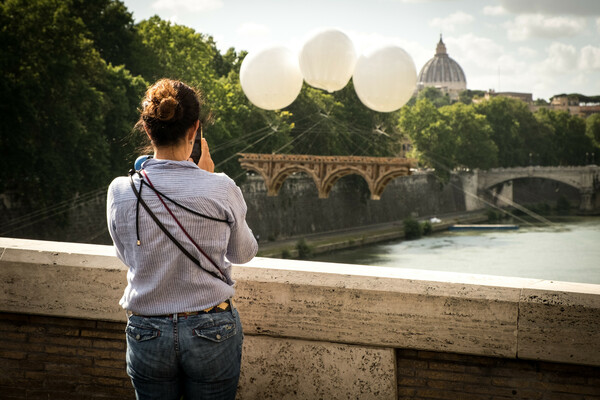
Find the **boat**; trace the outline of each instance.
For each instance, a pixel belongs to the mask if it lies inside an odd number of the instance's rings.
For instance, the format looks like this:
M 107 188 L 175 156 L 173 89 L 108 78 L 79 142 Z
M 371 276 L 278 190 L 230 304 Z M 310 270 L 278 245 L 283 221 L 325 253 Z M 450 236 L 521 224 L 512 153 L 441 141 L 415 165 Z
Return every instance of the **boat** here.
M 453 231 L 468 230 L 514 230 L 519 229 L 519 225 L 509 224 L 454 224 L 456 225 L 451 225 L 448 229 Z

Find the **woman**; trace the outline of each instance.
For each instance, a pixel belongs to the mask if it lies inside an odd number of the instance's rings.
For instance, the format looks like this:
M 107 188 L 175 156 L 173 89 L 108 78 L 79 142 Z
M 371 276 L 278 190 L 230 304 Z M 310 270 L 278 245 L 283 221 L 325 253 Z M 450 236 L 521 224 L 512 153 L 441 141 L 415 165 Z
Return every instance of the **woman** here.
M 230 263 L 245 263 L 253 258 L 257 250 L 257 243 L 245 220 L 246 206 L 240 190 L 228 176 L 215 173 L 206 140 L 202 139 L 202 153 L 198 166 L 189 158 L 200 123 L 201 103 L 198 93 L 182 82 L 162 79 L 149 88 L 142 103 L 141 117 L 136 126 L 148 135 L 155 155 L 143 163 L 140 171 L 115 179 L 108 188 L 107 206 L 108 227 L 119 258 L 128 266 L 127 285 L 120 303 L 128 312 L 127 337 L 127 370 L 139 399 L 234 399 L 239 377 L 243 334 L 239 316 L 231 301 L 234 291 Z

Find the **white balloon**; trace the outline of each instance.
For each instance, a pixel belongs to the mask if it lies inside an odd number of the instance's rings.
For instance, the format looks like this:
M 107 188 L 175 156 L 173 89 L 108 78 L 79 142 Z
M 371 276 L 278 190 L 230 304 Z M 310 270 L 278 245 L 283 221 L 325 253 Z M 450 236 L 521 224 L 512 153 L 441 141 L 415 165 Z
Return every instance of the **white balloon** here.
M 299 56 L 300 68 L 306 83 L 314 87 L 332 92 L 339 90 L 346 86 L 353 73 L 357 58 L 354 46 L 350 38 L 344 33 L 336 29 L 326 29 L 318 32 L 313 35 L 307 40 L 302 49 Z
M 273 47 L 254 53 L 248 54 L 243 61 L 240 70 L 240 82 L 243 90 L 248 99 L 256 106 L 268 110 L 273 110 L 285 108 L 293 102 L 299 94 L 303 83 L 303 78 L 299 67 L 297 55 L 285 47 Z
M 415 65 L 410 55 L 400 47 L 391 45 L 377 49 L 366 55 L 362 55 L 358 58 L 353 76 L 353 82 L 355 90 L 359 98 L 364 105 L 376 111 L 383 112 L 392 112 L 403 106 L 411 97 L 415 89 L 417 77 Z

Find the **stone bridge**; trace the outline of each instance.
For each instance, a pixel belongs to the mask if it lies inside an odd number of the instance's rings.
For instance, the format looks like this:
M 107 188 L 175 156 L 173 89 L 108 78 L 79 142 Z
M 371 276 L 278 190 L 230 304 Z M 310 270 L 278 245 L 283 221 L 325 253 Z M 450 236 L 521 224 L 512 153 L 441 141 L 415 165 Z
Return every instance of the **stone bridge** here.
M 537 178 L 553 180 L 566 184 L 575 188 L 579 191 L 581 200 L 579 208 L 580 212 L 585 214 L 600 213 L 600 179 L 600 167 L 592 165 L 588 166 L 548 167 L 537 166 L 510 168 L 502 168 L 485 170 L 477 170 L 472 173 L 463 175 L 463 187 L 466 193 L 471 195 L 467 202 L 467 209 L 481 208 L 477 204 L 478 198 L 499 185 L 518 179 L 531 178 Z M 507 195 L 502 194 L 512 200 L 512 192 Z
M 330 156 L 240 153 L 240 163 L 243 168 L 257 172 L 264 178 L 269 196 L 276 196 L 286 178 L 295 172 L 305 172 L 313 179 L 318 190 L 319 198 L 327 198 L 337 180 L 346 175 L 357 174 L 364 178 L 369 188 L 372 200 L 378 200 L 389 182 L 397 177 L 411 175 L 411 167 L 415 164 L 415 160 L 404 158 L 369 157 L 349 156 Z

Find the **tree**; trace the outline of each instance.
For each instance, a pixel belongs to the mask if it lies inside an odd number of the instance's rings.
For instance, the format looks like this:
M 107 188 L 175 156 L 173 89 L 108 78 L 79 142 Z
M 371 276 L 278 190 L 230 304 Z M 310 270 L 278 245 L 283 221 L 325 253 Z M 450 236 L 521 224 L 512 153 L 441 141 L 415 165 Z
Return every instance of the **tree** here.
M 456 142 L 452 136 L 450 128 L 446 122 L 442 113 L 428 100 L 421 99 L 416 102 L 415 106 L 402 108 L 399 119 L 399 126 L 401 130 L 411 138 L 418 151 L 418 158 L 422 165 L 435 168 L 437 176 L 444 181 L 449 180 L 450 174 L 456 165 L 455 155 L 456 149 Z
M 146 80 L 152 82 L 162 77 L 167 77 L 181 80 L 201 90 L 206 98 L 206 114 L 212 114 L 212 123 L 203 127 L 203 132 L 210 144 L 212 154 L 218 171 L 224 171 L 233 178 L 242 179 L 246 176 L 237 161 L 236 154 L 241 151 L 253 151 L 259 149 L 266 152 L 279 148 L 290 139 L 287 135 L 292 126 L 291 115 L 286 111 L 271 112 L 259 109 L 251 104 L 243 94 L 239 80 L 239 69 L 246 52 L 236 53 L 234 49 L 229 49 L 225 55 L 220 55 L 212 37 L 197 33 L 191 28 L 169 22 L 155 16 L 136 25 L 137 31 L 136 52 L 145 61 L 138 70 Z
M 551 160 L 551 165 L 582 165 L 586 163 L 586 153 L 590 153 L 594 151 L 594 146 L 590 137 L 586 135 L 586 124 L 582 118 L 571 115 L 567 112 L 563 111 L 554 111 L 546 108 L 542 108 L 535 113 L 536 119 L 541 123 L 549 127 L 551 134 L 550 136 L 551 150 L 554 156 Z
M 477 113 L 485 116 L 491 127 L 491 138 L 498 148 L 498 164 L 502 167 L 511 167 L 528 165 L 529 157 L 529 153 L 538 150 L 539 142 L 532 140 L 535 135 L 535 125 L 537 122 L 525 103 L 519 100 L 499 96 L 480 103 L 474 106 Z
M 586 119 L 586 134 L 592 141 L 598 151 L 600 148 L 600 114 L 593 114 Z M 598 152 L 595 153 L 598 154 Z
M 73 0 L 71 8 L 74 16 L 80 17 L 88 32 L 86 36 L 92 40 L 102 59 L 111 64 L 116 65 L 130 64 L 134 55 L 132 51 L 136 33 L 132 13 L 128 11 L 123 2 L 119 0 Z
M 417 96 L 417 100 L 426 99 L 430 101 L 437 108 L 452 104 L 451 101 L 447 93 L 443 93 L 440 89 L 433 87 L 426 87 L 419 91 Z
M 493 131 L 484 115 L 478 114 L 472 106 L 468 106 L 462 103 L 457 103 L 451 106 L 441 107 L 440 112 L 451 133 L 451 135 L 456 144 L 454 156 L 457 165 L 470 169 L 478 168 L 481 169 L 486 169 L 497 166 L 497 162 L 498 148 L 491 137 Z
M 460 91 L 458 100 L 464 104 L 468 105 L 472 104 L 473 98 L 480 98 L 484 96 L 485 92 L 480 90 L 473 90 L 467 89 L 467 90 Z
M 3 50 L 0 56 L 0 70 L 3 76 L 1 89 L 4 100 L 0 108 L 0 117 L 3 123 L 0 129 L 0 193 L 12 193 L 24 206 L 39 207 L 51 205 L 72 197 L 76 194 L 96 189 L 108 184 L 118 168 L 121 174 L 126 162 L 114 162 L 111 151 L 119 146 L 111 138 L 123 136 L 130 130 L 134 120 L 130 111 L 136 109 L 132 99 L 141 95 L 140 91 L 145 84 L 121 69 L 110 66 L 101 58 L 88 30 L 72 1 L 42 0 L 32 2 L 24 0 L 8 0 L 0 4 L 0 20 L 3 28 L 0 32 L 0 44 Z

